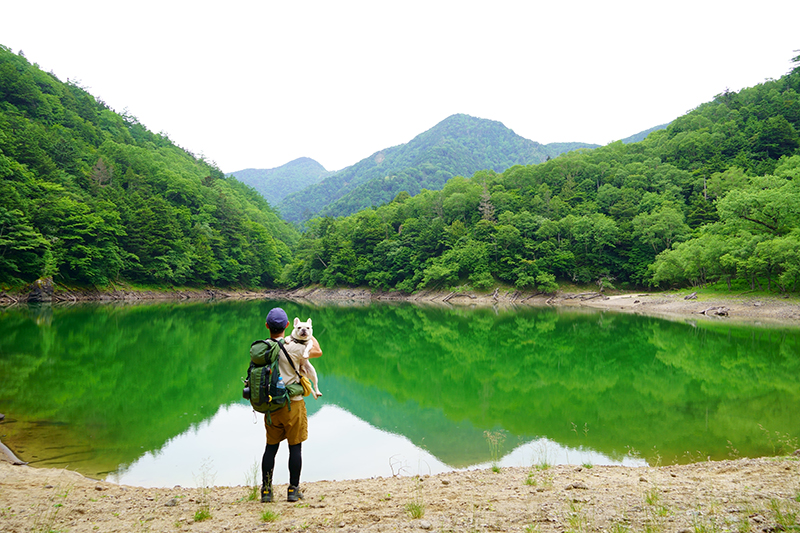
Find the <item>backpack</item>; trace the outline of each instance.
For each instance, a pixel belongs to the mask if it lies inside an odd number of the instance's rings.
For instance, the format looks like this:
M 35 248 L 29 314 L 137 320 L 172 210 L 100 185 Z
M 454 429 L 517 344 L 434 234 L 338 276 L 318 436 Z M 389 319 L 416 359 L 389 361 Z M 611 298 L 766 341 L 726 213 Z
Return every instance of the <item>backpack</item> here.
M 266 414 L 271 424 L 269 413 L 276 411 L 286 405 L 291 409 L 290 397 L 297 394 L 295 385 L 290 385 L 288 391 L 281 377 L 278 363 L 281 350 L 285 351 L 281 340 L 266 339 L 253 341 L 250 348 L 250 355 L 251 361 L 247 371 L 243 393 L 243 397 L 249 400 L 252 407 L 255 411 Z M 286 354 L 287 359 L 294 369 L 294 365 L 290 357 Z

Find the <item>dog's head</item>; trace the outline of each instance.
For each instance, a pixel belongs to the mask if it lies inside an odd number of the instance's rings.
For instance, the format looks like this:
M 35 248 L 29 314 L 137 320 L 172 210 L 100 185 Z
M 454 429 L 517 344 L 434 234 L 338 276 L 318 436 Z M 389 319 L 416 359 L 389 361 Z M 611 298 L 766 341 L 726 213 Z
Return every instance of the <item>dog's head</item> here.
M 296 317 L 293 323 L 293 329 L 291 333 L 291 337 L 296 340 L 305 342 L 311 338 L 313 334 L 312 321 L 310 318 L 305 322 L 300 321 L 300 319 Z

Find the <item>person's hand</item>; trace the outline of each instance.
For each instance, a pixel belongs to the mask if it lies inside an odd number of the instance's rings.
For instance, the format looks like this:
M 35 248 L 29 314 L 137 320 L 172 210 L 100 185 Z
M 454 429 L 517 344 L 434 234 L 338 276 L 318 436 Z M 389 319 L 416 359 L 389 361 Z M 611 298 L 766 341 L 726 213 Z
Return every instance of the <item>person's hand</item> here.
M 311 339 L 312 343 L 312 347 L 309 353 L 309 358 L 314 358 L 321 357 L 323 353 L 319 344 L 317 340 L 312 336 Z

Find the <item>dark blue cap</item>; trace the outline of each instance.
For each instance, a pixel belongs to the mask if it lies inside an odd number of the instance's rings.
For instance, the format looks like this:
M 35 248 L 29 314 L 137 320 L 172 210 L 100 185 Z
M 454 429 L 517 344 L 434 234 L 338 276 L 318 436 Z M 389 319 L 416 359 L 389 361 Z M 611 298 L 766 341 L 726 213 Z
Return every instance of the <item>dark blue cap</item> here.
M 286 312 L 281 308 L 272 308 L 269 312 L 266 318 L 266 324 L 268 328 L 276 330 L 283 329 L 288 326 L 288 318 Z

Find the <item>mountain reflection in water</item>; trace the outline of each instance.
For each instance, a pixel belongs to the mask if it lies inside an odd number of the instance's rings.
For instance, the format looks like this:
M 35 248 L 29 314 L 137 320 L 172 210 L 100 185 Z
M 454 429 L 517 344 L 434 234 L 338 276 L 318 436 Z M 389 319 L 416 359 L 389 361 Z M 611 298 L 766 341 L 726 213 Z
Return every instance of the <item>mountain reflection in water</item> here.
M 253 411 L 246 405 L 224 406 L 213 418 L 195 429 L 173 438 L 157 453 L 148 453 L 129 466 L 110 476 L 109 480 L 128 485 L 149 487 L 204 486 L 203 475 L 214 484 L 227 486 L 246 485 L 254 467 L 259 477 L 264 430 L 260 418 L 254 423 Z M 310 438 L 303 446 L 303 481 L 359 479 L 381 476 L 434 474 L 455 470 L 401 435 L 375 428 L 339 407 L 326 405 L 309 418 Z M 529 466 L 546 462 L 551 465 L 569 463 L 601 465 L 620 464 L 642 466 L 646 463 L 642 459 L 624 458 L 621 463 L 589 450 L 569 450 L 545 438 L 518 446 L 499 461 L 499 466 Z M 284 442 L 276 459 L 275 484 L 288 484 L 288 448 Z M 472 467 L 490 467 L 490 463 L 481 463 Z

